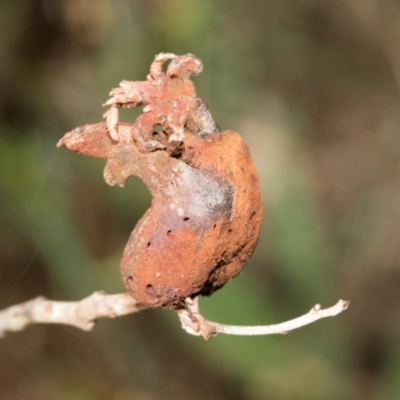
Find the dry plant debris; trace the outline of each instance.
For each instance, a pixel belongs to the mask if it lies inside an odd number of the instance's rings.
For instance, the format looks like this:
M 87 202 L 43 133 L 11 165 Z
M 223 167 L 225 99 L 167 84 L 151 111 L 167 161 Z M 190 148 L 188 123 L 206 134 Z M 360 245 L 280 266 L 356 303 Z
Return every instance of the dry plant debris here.
M 317 304 L 305 315 L 280 324 L 250 327 L 225 325 L 207 320 L 199 312 L 198 295 L 209 295 L 239 274 L 255 248 L 259 236 L 262 219 L 262 209 L 258 177 L 248 149 L 238 134 L 232 131 L 221 132 L 202 99 L 198 98 L 189 76 L 199 74 L 202 69 L 202 61 L 190 54 L 181 56 L 160 53 L 151 65 L 146 81 L 124 81 L 110 93 L 111 98 L 104 104 L 110 106 L 104 115 L 107 121 L 76 128 L 65 135 L 58 143 L 80 154 L 107 159 L 103 177 L 109 185 L 123 185 L 127 178 L 134 175 L 140 177 L 148 187 L 153 197 L 151 206 L 134 229 L 125 248 L 121 263 L 121 273 L 129 293 L 108 295 L 99 291 L 78 302 L 56 302 L 41 297 L 0 311 L 0 338 L 7 332 L 18 331 L 33 323 L 54 323 L 71 325 L 84 330 L 91 330 L 98 318 L 111 318 L 136 312 L 151 307 L 171 308 L 177 312 L 184 330 L 191 334 L 209 339 L 219 333 L 238 335 L 252 335 L 283 334 L 326 317 L 335 316 L 348 308 L 349 302 L 341 300 L 331 308 L 323 309 Z M 118 108 L 144 106 L 143 112 L 134 123 L 118 122 Z M 163 64 L 168 60 L 172 60 L 164 73 Z
M 105 114 L 106 122 L 92 125 L 86 125 L 66 134 L 58 144 L 85 155 L 108 158 L 103 176 L 108 184 L 122 186 L 129 176 L 137 175 L 146 183 L 153 197 L 151 206 L 134 229 L 125 248 L 121 263 L 121 273 L 129 293 L 142 305 L 179 309 L 185 307 L 185 299 L 210 294 L 238 275 L 254 250 L 259 236 L 262 219 L 262 208 L 258 177 L 247 146 L 238 134 L 232 131 L 222 132 L 212 118 L 207 106 L 196 94 L 194 86 L 189 77 L 202 71 L 202 61 L 190 54 L 179 56 L 160 53 L 152 64 L 146 81 L 122 81 L 119 88 L 111 90 L 111 97 L 105 104 L 111 107 Z M 133 124 L 118 122 L 118 107 L 136 107 L 144 105 L 143 112 Z M 172 59 L 165 73 L 161 69 L 167 59 Z

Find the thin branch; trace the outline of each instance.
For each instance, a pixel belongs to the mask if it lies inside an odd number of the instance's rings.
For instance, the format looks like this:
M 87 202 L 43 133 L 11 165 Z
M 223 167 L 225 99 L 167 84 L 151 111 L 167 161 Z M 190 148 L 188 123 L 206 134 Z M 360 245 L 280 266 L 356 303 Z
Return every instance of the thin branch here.
M 140 307 L 134 299 L 128 293 L 109 295 L 103 292 L 96 292 L 82 300 L 75 302 L 68 302 L 52 301 L 40 296 L 27 302 L 12 306 L 0 311 L 0 337 L 4 336 L 6 332 L 13 332 L 25 329 L 28 325 L 38 323 L 46 323 L 71 325 L 86 331 L 92 330 L 98 318 L 112 318 L 141 311 L 145 307 Z
M 323 318 L 336 316 L 348 308 L 350 301 L 339 300 L 337 304 L 329 308 L 324 309 L 318 304 L 311 309 L 307 314 L 289 321 L 278 324 L 261 326 L 242 326 L 226 325 L 210 321 L 201 316 L 198 304 L 198 298 L 194 299 L 187 299 L 187 309 L 178 311 L 178 315 L 181 321 L 182 327 L 187 333 L 198 336 L 202 335 L 206 340 L 220 333 L 245 336 L 279 334 L 286 334 L 293 330 L 312 323 Z
M 96 292 L 82 300 L 75 302 L 68 302 L 52 301 L 43 297 L 39 297 L 24 303 L 10 307 L 0 311 L 0 338 L 8 332 L 20 331 L 32 324 L 39 323 L 62 324 L 74 326 L 85 331 L 92 330 L 98 318 L 113 318 L 141 311 L 147 307 L 141 306 L 128 293 L 109 295 L 103 292 Z M 280 324 L 261 326 L 240 326 L 226 325 L 206 320 L 200 313 L 198 303 L 198 298 L 192 299 L 186 299 L 187 309 L 177 311 L 183 328 L 186 332 L 196 336 L 202 336 L 207 340 L 219 333 L 234 335 L 254 335 L 285 334 L 293 330 L 312 323 L 322 318 L 335 316 L 348 308 L 350 302 L 341 300 L 332 308 L 322 309 L 319 304 L 312 308 L 310 312 L 298 318 Z

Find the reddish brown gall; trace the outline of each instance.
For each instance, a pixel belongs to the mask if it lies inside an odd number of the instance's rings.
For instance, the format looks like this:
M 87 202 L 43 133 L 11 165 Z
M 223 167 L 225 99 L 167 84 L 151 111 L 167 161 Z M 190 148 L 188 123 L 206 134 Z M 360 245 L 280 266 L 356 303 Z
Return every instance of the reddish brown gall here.
M 121 263 L 121 271 L 124 282 L 132 297 L 144 305 L 177 308 L 183 307 L 185 298 L 211 294 L 240 273 L 244 265 L 253 252 L 259 236 L 262 219 L 262 208 L 258 177 L 248 148 L 238 134 L 232 131 L 220 132 L 204 102 L 196 96 L 194 87 L 188 76 L 201 72 L 201 61 L 192 55 L 178 57 L 170 54 L 157 56 L 150 69 L 150 73 L 145 82 L 123 82 L 119 88 L 112 91 L 111 98 L 107 103 L 112 111 L 106 113 L 107 123 L 86 125 L 66 134 L 57 145 L 65 144 L 69 149 L 85 155 L 108 158 L 103 176 L 108 184 L 122 186 L 127 178 L 133 175 L 140 177 L 148 187 L 153 197 L 151 206 L 134 229 L 125 248 Z M 117 107 L 129 106 L 145 105 L 146 111 L 132 124 L 118 122 Z M 166 73 L 162 73 L 162 64 L 167 59 L 172 59 Z M 155 133 L 156 126 L 161 128 Z

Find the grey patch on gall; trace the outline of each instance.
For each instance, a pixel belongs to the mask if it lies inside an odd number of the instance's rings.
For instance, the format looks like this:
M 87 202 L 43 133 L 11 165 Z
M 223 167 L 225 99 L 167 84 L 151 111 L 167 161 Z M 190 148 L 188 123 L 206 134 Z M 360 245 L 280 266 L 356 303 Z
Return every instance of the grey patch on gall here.
M 213 219 L 224 213 L 228 219 L 232 208 L 233 198 L 233 190 L 228 182 L 218 182 L 206 176 L 200 171 L 191 167 L 184 163 L 179 163 L 174 172 L 176 173 L 176 185 L 168 185 L 168 196 L 173 199 L 173 203 L 176 204 L 175 210 L 183 209 L 185 215 L 196 217 L 201 221 L 210 217 Z

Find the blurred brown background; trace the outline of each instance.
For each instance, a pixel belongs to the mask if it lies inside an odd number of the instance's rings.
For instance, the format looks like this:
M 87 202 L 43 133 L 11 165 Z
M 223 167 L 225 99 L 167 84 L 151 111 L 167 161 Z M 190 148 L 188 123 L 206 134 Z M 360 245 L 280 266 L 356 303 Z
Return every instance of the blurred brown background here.
M 208 342 L 182 332 L 177 317 L 170 311 L 152 310 L 119 319 L 100 321 L 93 332 L 87 334 L 65 326 L 34 326 L 0 340 L 0 399 L 15 400 L 57 399 L 92 400 L 215 399 L 256 400 L 400 399 L 400 242 L 400 94 L 400 3 L 396 0 L 247 0 L 126 0 L 4 1 L 0 1 L 0 309 L 42 294 L 56 300 L 77 300 L 101 288 L 113 294 L 124 290 L 118 270 L 120 256 L 131 230 L 150 203 L 149 192 L 139 180 L 131 178 L 125 189 L 107 187 L 101 176 L 105 160 L 90 159 L 54 147 L 60 137 L 76 126 L 100 121 L 108 91 L 123 79 L 143 80 L 154 55 L 160 52 L 193 53 L 204 61 L 204 72 L 195 81 L 199 95 L 205 99 L 221 128 L 239 131 L 249 145 L 259 171 L 266 216 L 258 248 L 242 275 L 211 297 L 200 300 L 204 314 L 211 319 L 231 324 L 265 324 L 283 321 L 308 311 L 316 302 L 328 307 L 341 298 L 352 301 L 350 309 L 338 318 L 323 320 L 288 335 L 247 338 L 220 336 Z M 124 110 L 121 118 L 132 121 L 137 114 Z

